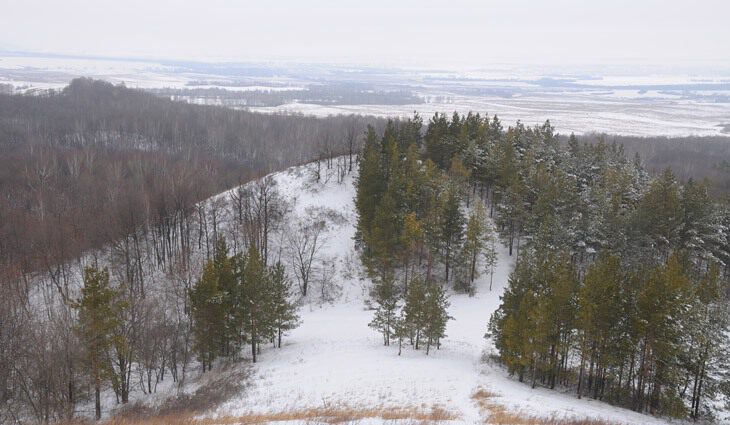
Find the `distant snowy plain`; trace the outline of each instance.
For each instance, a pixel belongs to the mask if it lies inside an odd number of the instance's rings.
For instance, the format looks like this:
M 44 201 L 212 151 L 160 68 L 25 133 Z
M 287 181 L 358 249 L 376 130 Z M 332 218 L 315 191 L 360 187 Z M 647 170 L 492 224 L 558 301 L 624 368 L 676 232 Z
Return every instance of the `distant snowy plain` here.
M 21 55 L 0 52 L 0 83 L 12 86 L 18 92 L 31 92 L 37 89 L 64 87 L 73 77 L 88 76 L 143 89 L 174 88 L 223 89 L 228 91 L 295 92 L 316 85 L 364 85 L 379 90 L 408 90 L 423 99 L 423 103 L 393 105 L 306 103 L 294 100 L 277 106 L 243 108 L 263 112 L 303 113 L 318 116 L 355 113 L 387 117 L 410 117 L 415 110 L 427 119 L 435 113 L 472 112 L 499 116 L 508 126 L 519 120 L 528 125 L 540 124 L 549 119 L 561 134 L 593 132 L 637 136 L 709 136 L 726 134 L 730 125 L 730 69 L 681 69 L 669 71 L 661 68 L 633 69 L 598 67 L 583 69 L 498 66 L 484 70 L 450 71 L 285 63 L 219 64 L 122 59 Z M 220 99 L 192 97 L 186 100 L 196 103 L 225 104 Z

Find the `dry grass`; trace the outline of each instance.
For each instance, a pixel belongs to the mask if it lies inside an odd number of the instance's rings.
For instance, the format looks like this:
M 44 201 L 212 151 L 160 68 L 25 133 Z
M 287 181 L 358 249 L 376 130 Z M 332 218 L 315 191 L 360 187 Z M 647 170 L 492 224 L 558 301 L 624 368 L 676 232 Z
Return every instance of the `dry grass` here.
M 493 400 L 499 396 L 484 389 L 479 389 L 471 396 L 479 407 L 481 412 L 486 418 L 484 423 L 494 425 L 616 425 L 618 424 L 599 420 L 585 418 L 581 419 L 577 418 L 545 417 L 534 416 L 517 412 L 508 411 L 504 406 Z
M 458 416 L 442 408 L 436 406 L 428 410 L 413 408 L 356 408 L 346 407 L 318 408 L 263 414 L 252 414 L 214 418 L 196 418 L 194 414 L 185 413 L 163 416 L 155 416 L 143 418 L 121 417 L 113 418 L 103 424 L 107 425 L 253 425 L 284 421 L 299 421 L 332 424 L 347 424 L 366 419 L 381 419 L 387 421 L 401 420 L 421 424 L 436 424 L 444 421 L 457 420 Z

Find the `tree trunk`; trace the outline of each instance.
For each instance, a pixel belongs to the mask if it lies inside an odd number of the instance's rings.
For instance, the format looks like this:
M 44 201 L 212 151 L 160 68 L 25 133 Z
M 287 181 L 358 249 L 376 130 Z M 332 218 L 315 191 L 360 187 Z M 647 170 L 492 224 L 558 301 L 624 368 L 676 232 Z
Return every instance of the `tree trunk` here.
M 579 373 L 577 391 L 578 399 L 582 399 L 582 394 L 585 366 L 585 341 L 581 351 L 581 357 Z
M 95 381 L 94 392 L 95 390 L 95 418 L 97 421 L 101 419 L 101 410 L 100 389 L 100 380 L 97 378 Z

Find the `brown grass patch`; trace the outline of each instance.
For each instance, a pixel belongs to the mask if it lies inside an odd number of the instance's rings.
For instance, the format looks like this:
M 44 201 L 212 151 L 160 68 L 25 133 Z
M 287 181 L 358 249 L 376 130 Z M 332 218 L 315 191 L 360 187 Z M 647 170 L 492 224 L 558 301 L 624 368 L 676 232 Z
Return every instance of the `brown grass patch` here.
M 482 414 L 487 419 L 483 420 L 485 424 L 500 425 L 619 425 L 615 423 L 586 418 L 581 419 L 577 418 L 542 417 L 516 412 L 509 411 L 502 405 L 494 401 L 499 395 L 481 388 L 472 395 L 472 399 L 476 402 Z
M 376 418 L 387 420 L 409 420 L 419 424 L 435 424 L 446 421 L 459 419 L 457 415 L 435 405 L 430 409 L 404 408 L 358 408 L 346 407 L 316 408 L 265 414 L 252 414 L 214 418 L 196 418 L 194 414 L 182 413 L 173 415 L 148 417 L 144 418 L 122 417 L 113 418 L 103 423 L 107 425 L 254 425 L 282 421 L 302 421 L 331 424 L 339 424 L 352 423 L 360 420 Z

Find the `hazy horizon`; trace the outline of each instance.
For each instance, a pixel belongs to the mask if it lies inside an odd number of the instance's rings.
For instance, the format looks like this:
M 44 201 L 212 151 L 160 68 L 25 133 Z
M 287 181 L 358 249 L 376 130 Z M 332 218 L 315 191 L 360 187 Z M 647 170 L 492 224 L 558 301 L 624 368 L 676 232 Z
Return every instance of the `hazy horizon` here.
M 38 0 L 6 5 L 0 23 L 0 51 L 153 60 L 215 62 L 294 62 L 453 69 L 477 69 L 497 65 L 560 67 L 607 66 L 713 68 L 730 66 L 730 28 L 724 20 L 730 13 L 730 3 L 716 0 L 684 1 L 645 0 L 639 4 L 625 0 L 609 2 L 583 2 L 576 0 L 562 0 L 550 3 L 525 0 L 506 2 L 482 2 L 459 0 L 446 4 L 428 0 L 408 0 L 393 4 L 380 0 L 364 4 L 318 0 L 306 2 L 284 0 L 275 4 L 257 0 L 240 4 L 219 0 L 208 2 L 173 2 L 165 0 L 151 4 L 138 0 L 123 2 L 72 0 L 62 3 Z

